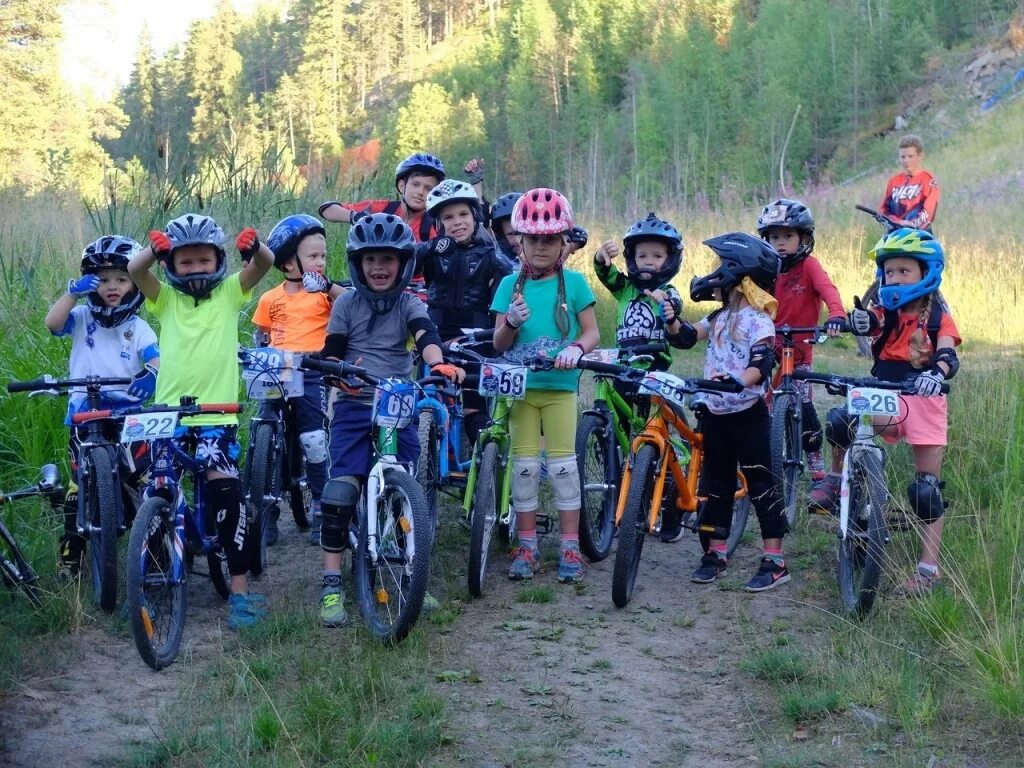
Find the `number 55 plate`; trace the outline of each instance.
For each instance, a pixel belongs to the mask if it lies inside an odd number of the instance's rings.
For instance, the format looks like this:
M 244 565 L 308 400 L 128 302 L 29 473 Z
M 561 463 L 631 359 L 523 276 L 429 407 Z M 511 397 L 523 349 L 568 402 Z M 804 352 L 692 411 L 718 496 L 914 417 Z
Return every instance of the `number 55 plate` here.
M 856 388 L 848 390 L 847 399 L 847 408 L 850 415 L 858 416 L 862 415 L 877 416 L 899 416 L 899 397 L 897 392 L 890 390 L 870 388 Z
M 143 440 L 147 441 L 152 440 L 173 438 L 178 420 L 178 414 L 175 410 L 168 412 L 153 412 L 126 416 L 123 427 L 120 441 L 125 444 Z

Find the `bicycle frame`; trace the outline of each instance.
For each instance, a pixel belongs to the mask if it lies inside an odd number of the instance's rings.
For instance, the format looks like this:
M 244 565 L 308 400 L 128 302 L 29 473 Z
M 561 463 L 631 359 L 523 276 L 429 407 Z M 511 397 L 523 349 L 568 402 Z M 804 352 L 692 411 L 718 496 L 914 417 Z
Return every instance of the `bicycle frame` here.
M 462 506 L 467 516 L 470 516 L 480 458 L 486 445 L 492 441 L 498 444 L 500 483 L 499 505 L 497 511 L 498 522 L 503 525 L 509 525 L 511 508 L 511 464 L 509 457 L 511 446 L 511 439 L 508 429 L 508 419 L 515 401 L 508 398 L 496 398 L 491 425 L 482 431 L 476 443 L 470 465 Z
M 841 483 L 839 513 L 840 539 L 846 539 L 848 534 L 850 507 L 850 493 L 852 485 L 852 474 L 854 466 L 859 465 L 861 454 L 872 453 L 878 457 L 880 465 L 884 467 L 885 453 L 875 440 L 876 435 L 872 415 L 860 415 L 854 439 L 844 456 L 841 475 Z
M 469 472 L 473 460 L 471 456 L 463 457 L 461 436 L 463 417 L 461 399 L 444 397 L 443 390 L 433 385 L 424 388 L 424 395 L 416 404 L 417 413 L 427 410 L 431 411 L 439 428 L 440 442 L 438 449 L 438 482 L 443 485 L 453 472 Z M 442 398 L 446 400 L 454 400 L 450 406 L 442 402 Z
M 598 375 L 595 380 L 594 408 L 582 411 L 584 415 L 595 415 L 607 421 L 610 413 L 610 421 L 614 431 L 615 438 L 623 454 L 627 454 L 630 450 L 630 434 L 641 429 L 644 422 L 636 413 L 633 408 L 614 387 L 609 378 Z M 630 431 L 623 428 L 624 424 L 630 425 Z M 602 403 L 607 410 L 600 408 Z

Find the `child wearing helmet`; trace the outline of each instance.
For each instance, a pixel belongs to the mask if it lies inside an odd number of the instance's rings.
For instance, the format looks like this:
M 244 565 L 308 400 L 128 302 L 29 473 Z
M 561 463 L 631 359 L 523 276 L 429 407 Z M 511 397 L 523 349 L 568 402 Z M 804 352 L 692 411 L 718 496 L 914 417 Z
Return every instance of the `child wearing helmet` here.
M 703 241 L 720 258 L 720 265 L 709 275 L 691 280 L 690 295 L 693 301 L 721 300 L 722 306 L 695 325 L 683 321 L 679 335 L 685 346 L 692 346 L 700 340 L 707 340 L 704 378 L 736 381 L 744 388 L 739 393 L 703 394 L 699 397 L 707 412 L 703 417 L 704 455 L 702 482 L 707 495 L 703 523 L 724 529 L 724 537 L 711 539 L 698 567 L 690 576 L 693 583 L 710 584 L 727 569 L 726 548 L 735 494 L 737 462 L 744 473 L 760 527 L 763 551 L 758 570 L 743 588 L 751 592 L 767 591 L 791 580 L 782 551 L 782 540 L 787 528 L 779 481 L 770 471 L 770 416 L 764 397 L 775 361 L 774 347 L 776 299 L 771 295 L 781 267 L 778 253 L 766 242 L 747 234 L 733 232 Z
M 513 362 L 527 363 L 537 357 L 554 357 L 554 370 L 530 372 L 525 398 L 514 402 L 508 423 L 512 442 L 513 471 L 512 499 L 517 511 L 519 539 L 508 575 L 513 580 L 530 579 L 539 568 L 536 522 L 541 474 L 540 437 L 543 429 L 547 455 L 547 469 L 560 519 L 561 539 L 558 580 L 565 584 L 582 580 L 585 564 L 579 549 L 579 520 L 581 489 L 575 449 L 579 371 L 574 370 L 580 357 L 595 348 L 599 342 L 594 296 L 583 274 L 562 268 L 570 250 L 569 234 L 574 225 L 572 208 L 562 194 L 547 187 L 527 191 L 514 207 L 512 223 L 521 240 L 521 270 L 502 279 L 490 308 L 497 313 L 494 347 Z
M 68 375 L 74 379 L 89 376 L 133 378 L 133 382 L 126 390 L 104 386 L 104 407 L 144 402 L 154 394 L 160 359 L 156 336 L 151 327 L 137 313 L 144 299 L 127 272 L 128 262 L 142 247 L 124 235 L 101 236 L 82 251 L 79 278 L 69 280 L 66 291 L 51 307 L 43 322 L 54 336 L 72 338 Z M 78 576 L 86 540 L 77 533 L 78 487 L 71 482 L 64 506 L 64 532 L 59 543 L 60 571 L 70 577 Z M 147 443 L 141 442 L 129 446 L 136 466 L 129 480 L 136 485 L 148 464 Z M 65 424 L 71 425 L 71 416 L 87 407 L 85 391 L 76 391 L 70 395 Z M 72 469 L 76 472 L 79 443 L 77 429 L 71 426 L 68 449 Z
M 838 290 L 818 260 L 813 254 L 815 225 L 811 212 L 801 201 L 781 198 L 763 207 L 757 223 L 757 233 L 778 252 L 781 259 L 781 271 L 772 295 L 779 301 L 774 325 L 801 327 L 819 325 L 823 304 L 827 310 L 826 331 L 830 337 L 839 336 L 845 324 L 845 311 Z M 803 424 L 803 448 L 807 453 L 812 481 L 824 480 L 825 468 L 821 451 L 823 438 L 820 422 L 812 400 L 812 388 L 809 383 L 797 381 L 796 385 L 801 392 Z M 813 363 L 813 345 L 808 342 L 809 335 L 794 336 L 796 344 L 796 369 L 811 370 Z M 781 337 L 776 337 L 776 350 L 781 349 Z
M 412 372 L 412 355 L 408 343 L 411 337 L 421 356 L 435 374 L 461 379 L 465 373 L 443 361 L 439 337 L 422 301 L 405 290 L 412 277 L 415 264 L 413 233 L 400 217 L 379 213 L 359 218 L 349 231 L 347 242 L 349 273 L 354 288 L 334 302 L 322 354 L 325 358 L 340 360 L 364 367 L 374 376 L 408 379 Z M 325 626 L 338 627 L 348 622 L 341 585 L 341 561 L 362 485 L 370 470 L 373 445 L 372 405 L 374 390 L 332 381 L 340 389 L 331 414 L 329 450 L 331 464 L 322 499 L 321 545 L 324 553 L 324 567 L 320 600 L 320 619 Z M 413 423 L 398 432 L 398 461 L 415 464 L 419 453 L 417 426 Z
M 520 244 L 511 222 L 514 205 L 523 195 L 518 192 L 509 192 L 498 197 L 490 209 L 489 226 L 498 248 L 508 261 L 518 268 L 520 256 Z
M 146 307 L 160 322 L 160 343 L 164 361 L 155 392 L 157 402 L 177 404 L 182 396 L 195 396 L 199 403 L 235 402 L 239 397 L 239 373 L 237 358 L 239 309 L 249 300 L 252 290 L 273 264 L 274 256 L 252 228 L 244 229 L 235 240 L 245 263 L 242 269 L 228 276 L 224 231 L 211 217 L 190 212 L 169 222 L 165 231 L 150 232 L 150 243 L 129 261 L 128 270 L 146 298 Z M 189 417 L 181 440 L 206 465 L 207 499 L 227 561 L 231 591 L 227 624 L 232 629 L 254 625 L 264 611 L 259 597 L 249 595 L 246 573 L 249 569 L 246 517 L 238 469 L 237 416 L 230 414 Z M 165 281 L 159 280 L 150 270 L 159 260 Z
M 267 245 L 274 254 L 274 266 L 284 274 L 284 282 L 261 295 L 252 322 L 274 348 L 307 354 L 322 349 L 333 301 L 344 292 L 343 287 L 326 279 L 326 248 L 325 229 L 319 220 L 309 214 L 296 214 L 285 217 L 268 234 Z M 328 466 L 325 406 L 319 372 L 307 369 L 304 373 L 304 395 L 291 401 L 292 416 L 306 460 L 306 474 L 312 499 L 311 544 L 319 545 L 320 501 Z M 269 522 L 268 545 L 275 544 L 278 537 L 277 518 Z
M 875 430 L 890 444 L 903 440 L 912 447 L 916 473 L 907 490 L 910 507 L 921 521 L 922 553 L 915 572 L 903 586 L 911 595 L 929 591 L 940 582 L 939 559 L 946 504 L 942 496 L 941 465 L 947 443 L 948 410 L 946 397 L 941 393 L 942 383 L 953 378 L 960 367 L 955 347 L 962 342 L 948 307 L 938 291 L 944 266 L 944 252 L 939 242 L 927 231 L 903 227 L 884 236 L 872 250 L 877 266 L 880 306 L 864 309 L 858 296 L 854 298 L 855 309 L 849 313 L 849 322 L 854 334 L 872 337 L 873 376 L 891 382 L 913 380 L 917 395 L 901 397 L 899 417 L 875 417 Z M 852 424 L 844 408 L 833 408 L 827 416 L 826 437 L 833 447 L 831 473 L 810 495 L 811 507 L 832 510 L 838 498 L 843 457 L 852 440 Z

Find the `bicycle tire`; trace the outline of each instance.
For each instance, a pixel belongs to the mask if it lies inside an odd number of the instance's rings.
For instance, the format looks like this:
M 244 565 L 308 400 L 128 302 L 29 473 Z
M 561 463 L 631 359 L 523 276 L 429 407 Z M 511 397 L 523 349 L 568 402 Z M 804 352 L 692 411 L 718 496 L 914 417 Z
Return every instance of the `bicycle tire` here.
M 145 662 L 156 671 L 171 664 L 175 660 L 183 635 L 187 604 L 187 576 L 183 567 L 181 582 L 173 582 L 172 571 L 176 551 L 173 517 L 170 505 L 165 498 L 155 496 L 143 503 L 139 509 L 130 533 L 127 562 L 127 608 L 132 633 L 138 652 Z
M 498 443 L 491 441 L 484 445 L 477 471 L 471 510 L 470 543 L 469 549 L 468 588 L 473 597 L 482 597 L 491 540 L 497 523 L 498 495 L 497 485 Z
M 300 531 L 308 531 L 312 523 L 312 493 L 308 484 L 307 470 L 308 464 L 301 443 L 292 432 L 286 429 L 284 440 L 285 451 L 279 452 L 278 469 L 275 475 L 276 482 L 283 485 L 285 478 L 285 467 L 287 466 L 289 505 L 294 522 Z
M 274 513 L 273 489 L 273 478 L 277 469 L 275 459 L 277 452 L 274 447 L 275 433 L 274 425 L 268 422 L 258 423 L 252 438 L 252 448 L 249 465 L 247 468 L 249 500 L 255 511 L 255 530 L 258 535 L 250 541 L 251 551 L 250 568 L 254 576 L 262 575 L 267 563 L 268 536 L 270 527 L 271 517 Z
M 841 600 L 848 616 L 864 617 L 870 612 L 874 604 L 883 567 L 886 527 L 884 512 L 886 493 L 883 465 L 878 455 L 870 452 L 865 452 L 851 462 L 850 479 L 850 509 L 847 537 L 839 539 L 837 578 Z
M 227 600 L 231 594 L 231 577 L 228 567 L 226 554 L 219 545 L 215 551 L 207 553 L 207 560 L 209 577 L 216 591 L 221 598 Z
M 3 525 L 0 529 L 0 539 L 6 549 L 10 551 L 10 557 L 0 551 L 0 576 L 6 586 L 12 590 L 19 589 L 24 593 L 35 609 L 42 606 L 41 594 L 37 584 L 38 577 L 22 553 L 13 536 Z
M 118 536 L 117 495 L 121 489 L 114 479 L 114 469 L 108 452 L 105 447 L 96 447 L 83 453 L 82 462 L 92 472 L 86 488 L 82 489 L 86 506 L 86 514 L 91 526 L 88 543 L 91 577 L 95 601 L 104 612 L 111 613 L 117 606 L 118 565 L 117 560 Z
M 785 517 L 790 531 L 795 530 L 798 509 L 799 482 L 802 471 L 802 449 L 800 431 L 800 416 L 798 410 L 800 406 L 794 394 L 783 392 L 775 395 L 771 406 L 770 426 L 771 466 L 772 473 L 779 483 Z
M 729 536 L 726 541 L 726 558 L 731 557 L 741 542 L 746 529 L 752 504 L 748 493 L 734 500 L 733 513 Z M 705 552 L 707 548 L 705 545 Z
M 412 476 L 400 469 L 388 467 L 384 469 L 384 486 L 378 505 L 378 560 L 375 565 L 370 558 L 365 500 L 360 501 L 357 546 L 353 560 L 357 601 L 363 621 L 375 639 L 387 644 L 397 644 L 405 638 L 414 626 L 421 611 L 429 577 L 430 541 L 427 503 L 419 484 Z M 408 545 L 410 534 L 415 551 L 409 563 Z M 404 518 L 412 530 L 405 530 L 399 521 Z M 392 611 L 392 592 L 397 605 Z
M 580 479 L 581 492 L 580 547 L 592 563 L 605 559 L 610 552 L 614 537 L 614 525 L 621 471 L 619 456 L 614 434 L 614 426 L 597 415 L 587 414 L 582 417 L 577 428 L 575 447 Z M 601 491 L 587 491 L 587 485 L 601 485 Z
M 630 483 L 620 524 L 620 534 L 614 565 L 612 581 L 612 599 L 617 608 L 624 608 L 632 597 L 646 533 L 648 506 L 651 502 L 655 479 L 654 471 L 658 457 L 656 446 L 644 443 L 633 458 Z
M 416 469 L 416 478 L 422 487 L 427 504 L 431 522 L 432 540 L 436 540 L 438 522 L 438 495 L 440 468 L 438 449 L 440 442 L 440 430 L 436 423 L 434 411 L 427 409 L 420 414 L 418 429 L 420 452 Z

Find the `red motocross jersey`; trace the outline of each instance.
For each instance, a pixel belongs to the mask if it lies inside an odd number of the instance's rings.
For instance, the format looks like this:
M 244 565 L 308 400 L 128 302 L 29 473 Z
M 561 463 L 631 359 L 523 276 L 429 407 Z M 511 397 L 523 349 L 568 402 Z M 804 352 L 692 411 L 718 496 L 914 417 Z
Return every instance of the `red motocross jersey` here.
M 883 198 L 878 209 L 880 213 L 899 219 L 907 226 L 930 230 L 940 199 L 940 190 L 937 182 L 929 172 L 922 170 L 910 177 L 903 171 L 890 178 Z

